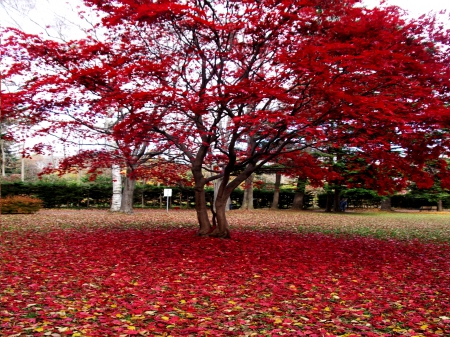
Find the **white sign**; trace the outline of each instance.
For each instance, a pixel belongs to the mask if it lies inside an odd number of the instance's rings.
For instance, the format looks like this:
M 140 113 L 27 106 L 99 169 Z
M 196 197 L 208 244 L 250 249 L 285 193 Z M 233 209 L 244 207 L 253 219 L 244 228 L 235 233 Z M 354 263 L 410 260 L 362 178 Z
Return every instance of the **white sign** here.
M 164 189 L 164 197 L 172 197 L 172 189 Z

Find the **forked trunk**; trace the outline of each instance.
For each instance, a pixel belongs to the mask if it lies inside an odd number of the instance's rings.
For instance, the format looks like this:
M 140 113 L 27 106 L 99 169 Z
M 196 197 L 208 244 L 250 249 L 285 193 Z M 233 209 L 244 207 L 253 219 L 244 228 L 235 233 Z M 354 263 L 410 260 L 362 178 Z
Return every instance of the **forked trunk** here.
M 120 211 L 122 195 L 122 181 L 120 173 L 120 166 L 115 164 L 113 165 L 112 166 L 112 178 L 113 192 L 110 210 L 112 212 L 118 212 Z
M 230 175 L 225 168 L 225 173 L 221 184 L 216 195 L 215 206 L 217 225 L 210 234 L 210 236 L 224 238 L 230 238 L 230 231 L 228 222 L 226 216 L 227 202 L 233 190 L 236 188 L 249 177 L 248 172 L 243 172 L 236 176 L 230 183 L 229 179 Z
M 227 204 L 230 194 L 228 193 L 222 193 L 218 194 L 215 200 L 215 209 L 216 215 L 217 225 L 209 235 L 214 237 L 225 238 L 230 238 L 229 225 L 226 216 Z
M 281 175 L 280 173 L 276 173 L 276 179 L 275 183 L 273 199 L 271 207 L 271 209 L 278 209 L 279 200 L 280 192 L 281 179 Z
M 217 197 L 218 192 L 223 181 L 223 179 L 221 178 L 214 181 L 214 196 L 213 201 L 214 199 L 213 207 L 214 212 L 215 210 L 215 201 Z M 225 208 L 227 212 L 230 209 L 231 199 L 229 198 L 228 197 L 227 202 Z
M 124 187 L 122 193 L 122 198 L 121 203 L 120 212 L 129 214 L 133 213 L 133 200 L 136 181 L 133 176 L 132 178 L 127 174 L 126 178 L 125 176 Z

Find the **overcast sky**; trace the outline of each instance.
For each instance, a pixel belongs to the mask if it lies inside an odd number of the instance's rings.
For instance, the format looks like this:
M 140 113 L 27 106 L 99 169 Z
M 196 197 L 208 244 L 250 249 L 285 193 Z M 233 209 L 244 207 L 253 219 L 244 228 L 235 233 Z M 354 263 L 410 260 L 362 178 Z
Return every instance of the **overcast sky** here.
M 66 35 L 70 34 L 74 39 L 81 36 L 76 33 L 77 29 L 69 29 L 70 23 L 80 23 L 77 16 L 78 6 L 82 5 L 82 0 L 0 0 L 0 11 L 1 25 L 6 26 L 16 26 L 20 25 L 20 28 L 30 33 L 36 33 L 44 31 L 47 25 L 56 26 L 56 30 L 48 31 L 51 35 L 57 35 L 61 33 Z M 431 11 L 438 11 L 445 9 L 450 13 L 450 0 L 387 0 L 389 4 L 396 5 L 409 11 L 411 16 L 416 17 Z M 380 0 L 363 0 L 368 7 L 372 7 L 380 3 Z M 443 19 L 450 24 L 449 13 Z M 85 21 L 84 27 L 88 27 Z
M 88 28 L 88 23 L 79 19 L 78 13 L 83 5 L 83 0 L 0 0 L 0 14 L 2 26 L 11 26 L 19 28 L 28 33 L 43 33 L 58 37 L 65 36 L 74 39 L 82 37 L 81 30 L 77 26 L 84 28 Z
M 404 9 L 406 9 L 410 12 L 412 16 L 417 17 L 423 14 L 427 13 L 431 11 L 438 11 L 443 9 L 447 9 L 447 13 L 450 9 L 450 0 L 388 0 L 387 3 L 398 6 Z M 377 0 L 363 0 L 369 6 L 373 6 L 381 2 Z

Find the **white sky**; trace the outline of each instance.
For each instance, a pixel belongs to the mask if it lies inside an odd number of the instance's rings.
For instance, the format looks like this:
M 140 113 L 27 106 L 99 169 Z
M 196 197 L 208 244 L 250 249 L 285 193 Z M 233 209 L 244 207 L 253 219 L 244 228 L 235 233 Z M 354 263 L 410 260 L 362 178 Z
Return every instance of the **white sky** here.
M 80 24 L 80 21 L 76 14 L 78 10 L 77 6 L 83 6 L 83 0 L 0 0 L 0 17 L 2 26 L 19 26 L 28 33 L 35 33 L 42 32 L 47 25 L 58 26 L 64 21 L 67 25 L 61 29 L 63 34 L 69 35 L 75 38 L 81 36 L 75 33 L 78 29 L 70 29 L 66 26 L 75 23 Z M 416 17 L 433 11 L 438 12 L 443 9 L 447 9 L 450 13 L 450 0 L 388 0 L 387 3 L 398 6 L 409 11 L 411 16 Z M 363 3 L 369 7 L 373 7 L 381 2 L 378 0 L 364 0 Z M 48 32 L 52 35 L 58 35 L 58 29 Z M 448 12 L 444 21 L 450 22 Z M 87 22 L 82 23 L 82 25 L 87 28 Z
M 389 4 L 398 6 L 409 11 L 412 17 L 417 17 L 421 15 L 421 14 L 425 14 L 431 11 L 435 11 L 437 12 L 443 9 L 447 9 L 447 12 L 450 12 L 450 0 L 388 0 L 387 3 Z M 380 3 L 380 1 L 374 0 L 364 0 L 364 2 L 368 7 L 372 7 L 375 5 Z M 447 19 L 449 14 L 447 13 Z
M 78 13 L 83 5 L 83 0 L 0 0 L 0 17 L 2 26 L 10 26 L 18 28 L 28 33 L 36 34 L 41 33 L 57 38 L 62 37 L 65 39 L 72 39 L 81 38 L 83 34 L 81 29 L 89 28 L 89 24 L 86 20 L 82 20 L 78 17 Z
M 443 22 L 446 28 L 450 29 L 450 0 L 386 0 L 387 5 L 394 5 L 406 10 L 410 17 L 417 18 L 424 14 L 428 14 L 432 12 L 436 13 L 439 21 Z M 363 2 L 366 6 L 370 8 L 378 5 L 381 2 L 378 0 L 363 0 Z M 443 10 L 447 12 L 444 14 L 440 14 L 438 13 Z

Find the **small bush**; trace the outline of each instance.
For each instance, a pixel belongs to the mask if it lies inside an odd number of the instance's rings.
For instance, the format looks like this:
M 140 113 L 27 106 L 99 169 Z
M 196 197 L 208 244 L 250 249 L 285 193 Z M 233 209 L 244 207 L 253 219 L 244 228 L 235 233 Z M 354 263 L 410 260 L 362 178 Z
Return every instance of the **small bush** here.
M 27 196 L 7 196 L 1 200 L 1 214 L 16 213 L 24 213 L 28 214 L 35 213 L 42 207 L 42 200 L 35 198 Z

